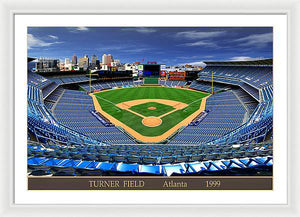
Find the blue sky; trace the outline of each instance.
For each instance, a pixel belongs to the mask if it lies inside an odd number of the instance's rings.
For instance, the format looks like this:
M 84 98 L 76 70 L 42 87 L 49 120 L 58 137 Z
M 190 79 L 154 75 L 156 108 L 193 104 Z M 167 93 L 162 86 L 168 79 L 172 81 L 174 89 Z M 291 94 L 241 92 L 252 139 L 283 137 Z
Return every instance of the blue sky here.
M 104 53 L 112 55 L 114 59 L 118 59 L 123 63 L 132 63 L 136 61 L 156 61 L 161 64 L 173 65 L 177 65 L 189 63 L 199 65 L 203 61 L 207 61 L 252 60 L 273 57 L 273 35 L 272 27 L 125 27 L 28 27 L 28 56 L 33 57 L 43 57 L 58 58 L 62 60 L 69 58 L 75 53 L 79 58 L 86 54 L 90 56 L 96 54 L 100 60 Z

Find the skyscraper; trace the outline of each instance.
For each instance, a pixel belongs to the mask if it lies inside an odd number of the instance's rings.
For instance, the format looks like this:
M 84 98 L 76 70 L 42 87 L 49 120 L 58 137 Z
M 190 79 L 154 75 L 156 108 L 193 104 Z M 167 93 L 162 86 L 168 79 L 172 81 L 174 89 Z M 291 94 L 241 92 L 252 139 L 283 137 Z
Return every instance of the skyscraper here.
M 94 69 L 95 69 L 96 66 L 97 68 L 97 57 L 94 53 L 94 55 L 92 55 L 91 60 L 91 68 Z
M 108 54 L 107 57 L 107 61 L 108 63 L 106 64 L 110 65 L 111 63 L 112 61 L 113 63 L 113 58 L 111 54 Z
M 102 64 L 105 65 L 110 65 L 113 60 L 113 58 L 111 54 L 106 55 L 105 53 L 102 57 Z
M 37 64 L 36 68 L 37 72 L 57 72 L 59 71 L 59 67 L 60 63 L 59 59 L 42 58 L 39 58 Z
M 69 58 L 65 58 L 65 65 L 70 64 L 70 59 Z
M 73 64 L 77 64 L 77 57 L 75 53 L 72 58 L 72 62 Z
M 79 60 L 78 64 L 79 68 L 82 68 L 83 70 L 87 70 L 89 66 L 89 58 L 85 57 L 87 56 L 86 54 L 84 58 L 79 58 Z
M 92 55 L 91 60 L 91 64 L 95 64 L 96 66 L 97 56 L 95 55 L 96 54 Z
M 105 54 L 103 54 L 102 59 L 102 63 L 103 65 L 107 65 L 107 55 Z

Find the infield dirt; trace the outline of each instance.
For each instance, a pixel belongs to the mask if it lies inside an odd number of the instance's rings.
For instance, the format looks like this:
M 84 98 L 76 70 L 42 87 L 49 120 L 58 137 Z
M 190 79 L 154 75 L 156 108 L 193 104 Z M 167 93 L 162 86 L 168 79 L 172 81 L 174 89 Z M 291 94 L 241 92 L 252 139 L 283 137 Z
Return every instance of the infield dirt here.
M 206 99 L 207 97 L 202 98 L 202 100 L 199 109 L 189 116 L 177 124 L 161 135 L 157 136 L 144 136 L 134 130 L 112 116 L 103 110 L 100 105 L 94 93 L 89 95 L 93 98 L 94 105 L 96 110 L 102 114 L 116 126 L 120 126 L 135 138 L 140 141 L 146 143 L 157 143 L 165 140 L 179 129 L 184 126 L 186 126 L 202 112 L 205 110 Z M 176 111 L 184 108 L 188 106 L 188 104 L 176 101 L 171 100 L 159 99 L 141 99 L 139 100 L 133 100 L 117 104 L 116 106 L 122 109 L 127 110 L 145 119 L 146 117 L 140 114 L 130 110 L 130 107 L 141 104 L 149 102 L 155 102 L 171 106 L 175 108 L 175 109 L 156 118 L 160 119 L 165 116 Z M 153 127 L 158 126 L 162 123 L 157 120 L 152 120 L 148 119 L 150 120 L 144 121 L 143 125 L 147 126 L 145 123 L 152 125 L 148 127 Z

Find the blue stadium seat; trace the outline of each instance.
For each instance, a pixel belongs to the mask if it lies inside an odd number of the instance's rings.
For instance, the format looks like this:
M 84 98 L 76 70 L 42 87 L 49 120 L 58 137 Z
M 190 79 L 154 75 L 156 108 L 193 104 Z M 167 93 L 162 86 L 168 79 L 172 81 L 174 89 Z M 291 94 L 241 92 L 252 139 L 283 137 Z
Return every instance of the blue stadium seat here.
M 177 175 L 181 175 L 185 173 L 186 173 L 186 168 L 180 164 L 175 164 L 173 165 L 164 165 L 162 166 L 164 173 L 166 176 Z

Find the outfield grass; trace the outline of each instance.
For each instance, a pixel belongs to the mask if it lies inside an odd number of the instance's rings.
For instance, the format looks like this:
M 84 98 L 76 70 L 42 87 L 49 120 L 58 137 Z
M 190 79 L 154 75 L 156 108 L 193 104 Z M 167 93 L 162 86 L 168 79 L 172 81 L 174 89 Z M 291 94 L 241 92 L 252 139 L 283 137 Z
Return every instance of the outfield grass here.
M 201 99 L 209 94 L 196 91 L 192 91 L 184 89 L 177 88 L 161 87 L 137 87 L 133 88 L 128 88 L 116 89 L 108 91 L 100 92 L 95 94 L 102 109 L 109 114 L 144 136 L 157 136 L 161 135 L 199 109 L 201 103 Z M 137 99 L 165 99 L 177 101 L 189 104 L 189 106 L 184 109 L 176 111 L 162 118 L 162 124 L 156 127 L 148 127 L 142 124 L 142 119 L 141 117 L 130 112 L 129 111 L 118 108 L 115 104 L 132 100 L 136 100 Z M 152 116 L 159 116 L 154 113 Z M 157 110 L 150 110 L 155 112 Z

